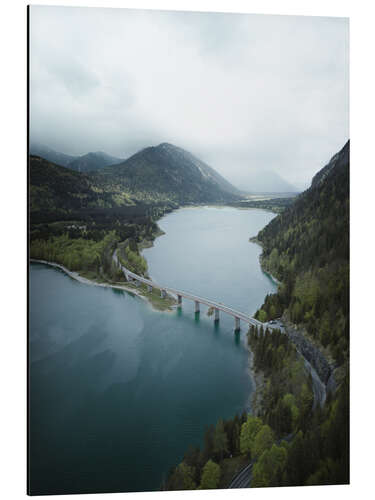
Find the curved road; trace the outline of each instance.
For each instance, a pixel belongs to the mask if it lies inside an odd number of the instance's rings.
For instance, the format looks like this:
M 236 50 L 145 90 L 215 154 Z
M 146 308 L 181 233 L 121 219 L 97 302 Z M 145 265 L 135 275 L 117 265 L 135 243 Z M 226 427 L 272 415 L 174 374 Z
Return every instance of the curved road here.
M 253 465 L 254 465 L 255 461 L 253 461 L 243 469 L 240 472 L 232 481 L 228 487 L 230 489 L 246 488 L 250 486 Z
M 251 482 L 253 465 L 255 464 L 256 460 L 254 460 L 244 468 L 240 472 L 232 481 L 228 487 L 230 489 L 246 488 L 250 487 Z M 293 432 L 283 438 L 279 439 L 276 443 L 278 446 L 283 441 L 290 442 L 293 438 L 296 433 Z

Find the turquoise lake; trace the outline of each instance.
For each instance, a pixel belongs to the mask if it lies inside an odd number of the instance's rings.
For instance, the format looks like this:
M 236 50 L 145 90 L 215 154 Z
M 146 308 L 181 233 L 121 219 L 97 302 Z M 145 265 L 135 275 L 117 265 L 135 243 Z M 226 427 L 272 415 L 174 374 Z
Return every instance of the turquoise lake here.
M 60 271 L 45 265 L 30 264 L 29 365 L 30 426 L 29 430 L 30 486 L 32 494 L 58 494 L 158 490 L 169 469 L 180 461 L 188 445 L 201 445 L 205 428 L 219 419 L 231 417 L 248 408 L 253 388 L 248 368 L 245 325 L 238 336 L 233 333 L 233 318 L 221 315 L 219 325 L 215 325 L 203 306 L 198 319 L 194 315 L 193 304 L 184 301 L 182 309 L 167 313 L 156 312 L 143 300 L 123 291 L 81 284 Z M 220 302 L 252 315 L 261 304 L 266 294 L 277 289 L 271 279 L 261 271 L 259 264 L 260 247 L 248 241 L 275 216 L 263 210 L 240 210 L 232 208 L 201 207 L 180 209 L 165 216 L 158 224 L 166 234 L 156 239 L 154 247 L 144 250 L 152 278 L 161 284 L 179 288 Z

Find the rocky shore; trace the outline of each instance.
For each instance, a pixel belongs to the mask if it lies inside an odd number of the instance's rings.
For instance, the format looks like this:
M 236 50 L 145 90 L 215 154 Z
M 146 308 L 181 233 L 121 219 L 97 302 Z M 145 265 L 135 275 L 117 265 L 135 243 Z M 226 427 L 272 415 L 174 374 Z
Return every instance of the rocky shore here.
M 247 347 L 249 354 L 249 359 L 248 368 L 249 374 L 255 386 L 254 390 L 251 394 L 246 409 L 250 411 L 252 415 L 257 416 L 261 413 L 262 408 L 263 394 L 263 390 L 266 382 L 263 372 L 259 371 L 255 371 L 254 364 L 254 355 L 249 345 Z
M 329 380 L 333 372 L 336 367 L 334 362 L 332 360 L 328 360 L 319 347 L 313 344 L 314 343 L 307 338 L 307 333 L 293 325 L 284 315 L 283 320 L 286 332 L 291 341 L 295 344 L 299 351 L 309 362 L 313 366 L 322 382 L 327 386 Z

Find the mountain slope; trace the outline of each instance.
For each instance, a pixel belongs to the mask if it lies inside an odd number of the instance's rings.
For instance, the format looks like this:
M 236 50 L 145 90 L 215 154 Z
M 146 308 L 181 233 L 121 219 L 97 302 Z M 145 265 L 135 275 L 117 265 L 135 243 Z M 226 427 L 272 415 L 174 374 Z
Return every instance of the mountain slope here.
M 240 192 L 210 167 L 186 151 L 170 144 L 163 143 L 158 146 L 145 148 L 120 164 L 105 168 L 95 174 L 97 179 L 106 184 L 119 186 L 141 200 L 168 200 L 183 204 L 188 203 L 223 202 L 238 199 Z
M 298 485 L 347 484 L 349 480 L 349 313 L 349 171 L 350 163 L 348 142 L 313 179 L 311 187 L 297 198 L 294 204 L 273 220 L 257 235 L 263 246 L 262 265 L 284 282 L 276 294 L 268 295 L 264 304 L 257 315 L 262 321 L 284 315 L 287 335 L 282 338 L 289 338 L 316 370 L 326 385 L 327 398 L 323 407 L 307 412 L 300 425 L 301 432 L 295 432 L 294 437 L 288 448 L 283 485 L 288 486 Z M 280 370 L 275 361 L 270 344 L 272 335 L 257 336 L 262 346 L 263 359 L 271 365 L 272 375 L 268 382 L 271 392 L 265 396 L 269 407 L 269 421 L 283 424 L 286 414 L 280 402 L 290 390 L 289 377 L 280 388 Z M 321 360 L 329 360 L 331 367 L 325 375 Z M 277 346 L 277 352 L 283 365 L 284 350 Z M 307 409 L 303 401 L 298 408 L 300 415 Z M 290 374 L 295 371 L 289 366 Z
M 348 357 L 349 319 L 349 141 L 314 178 L 309 189 L 297 197 L 296 201 L 281 214 L 270 222 L 257 236 L 263 246 L 262 263 L 266 270 L 275 275 L 283 284 L 278 294 L 268 296 L 257 316 L 264 320 L 274 318 L 286 311 L 293 323 L 303 325 L 312 337 L 324 346 L 329 348 L 338 363 L 342 364 Z
M 66 166 L 77 158 L 77 157 L 56 151 L 42 144 L 35 142 L 31 142 L 29 149 L 30 155 L 42 157 L 50 162 L 57 164 L 57 165 Z
M 338 169 L 344 165 L 348 162 L 349 154 L 349 140 L 345 145 L 343 149 L 332 157 L 328 164 L 323 168 L 313 177 L 311 185 L 312 188 L 319 186 L 329 174 L 333 168 Z
M 82 173 L 96 171 L 104 167 L 121 163 L 124 159 L 117 158 L 107 154 L 104 152 L 98 151 L 100 152 L 90 152 L 84 155 L 78 157 L 74 159 L 66 165 L 67 167 Z
M 57 165 L 37 156 L 30 156 L 29 162 L 30 168 L 30 208 L 31 214 L 42 211 L 56 216 L 60 214 L 88 208 L 108 206 L 111 207 L 113 204 L 111 194 L 103 192 L 91 179 L 84 175 L 62 166 Z

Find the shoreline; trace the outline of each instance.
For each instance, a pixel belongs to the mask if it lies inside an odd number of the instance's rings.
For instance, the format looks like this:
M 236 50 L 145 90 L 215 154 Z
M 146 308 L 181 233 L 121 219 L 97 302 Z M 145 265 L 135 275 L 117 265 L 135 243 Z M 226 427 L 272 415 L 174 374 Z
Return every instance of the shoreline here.
M 262 254 L 260 254 L 259 259 L 259 261 L 262 272 L 266 274 L 277 286 L 280 286 L 282 283 L 274 276 L 268 271 L 264 268 L 261 257 Z M 249 238 L 249 242 L 253 243 L 259 246 L 263 251 L 263 246 L 260 240 L 255 236 Z
M 61 264 L 40 259 L 30 258 L 29 260 L 29 264 L 33 263 L 42 264 L 53 268 L 58 269 L 72 279 L 82 284 L 122 290 L 140 298 L 149 304 L 153 310 L 160 312 L 172 312 L 175 308 L 175 307 L 164 309 L 159 309 L 155 307 L 151 300 L 143 295 L 138 289 L 131 288 L 128 286 L 119 284 L 117 285 L 104 282 L 102 283 L 88 279 L 82 276 L 78 272 L 70 270 Z M 254 385 L 253 389 L 248 398 L 244 409 L 249 413 L 256 416 L 261 409 L 262 397 L 262 389 L 264 385 L 264 377 L 261 372 L 257 373 L 254 368 L 254 355 L 250 347 L 247 342 L 247 336 L 245 342 L 245 347 L 248 353 L 248 361 L 247 370 L 252 383 Z
M 161 312 L 172 312 L 175 308 L 168 307 L 164 309 L 160 309 L 155 306 L 151 300 L 140 292 L 137 288 L 133 288 L 127 285 L 120 284 L 113 284 L 106 282 L 100 282 L 91 280 L 80 275 L 78 272 L 70 270 L 64 266 L 58 263 L 53 262 L 40 259 L 30 258 L 28 263 L 37 263 L 46 265 L 63 271 L 66 275 L 82 284 L 93 286 L 97 286 L 105 288 L 111 288 L 121 290 L 131 294 L 140 298 L 150 304 L 152 308 L 156 311 Z
M 166 234 L 158 225 L 158 231 L 154 232 L 151 239 L 144 239 L 139 243 L 138 244 L 139 254 L 142 255 L 144 249 L 152 248 L 156 239 L 157 238 Z
M 246 333 L 245 345 L 248 355 L 248 360 L 247 371 L 253 386 L 253 390 L 247 398 L 244 410 L 252 415 L 257 416 L 262 408 L 262 398 L 265 381 L 265 375 L 261 372 L 256 372 L 254 368 L 254 355 L 249 345 L 248 346 L 247 335 L 249 329 Z M 218 209 L 229 208 L 237 210 L 262 210 L 273 213 L 277 216 L 277 213 L 269 209 L 254 207 L 239 207 L 225 204 L 221 205 L 217 204 L 207 204 L 203 205 L 191 205 L 181 206 L 172 210 L 170 213 L 177 212 L 178 210 L 204 208 L 216 208 Z M 139 243 L 139 253 L 145 258 L 143 254 L 143 250 L 154 246 L 154 243 L 157 238 L 166 234 L 158 225 L 159 230 L 153 236 L 152 240 L 144 240 Z M 261 261 L 259 257 L 259 264 L 261 269 L 271 280 L 277 287 L 282 284 L 271 274 L 264 270 Z M 258 245 L 262 248 L 260 241 L 255 237 L 253 237 L 248 240 Z M 207 314 L 210 315 L 208 310 Z
M 306 355 L 302 353 L 296 341 L 296 335 L 291 335 L 291 330 L 297 332 L 302 338 L 306 345 L 316 349 L 320 356 L 322 356 L 329 366 L 330 364 L 322 346 L 318 346 L 310 339 L 308 335 L 295 325 L 286 321 L 284 317 L 285 334 L 286 333 L 290 342 L 292 342 L 305 365 L 305 369 L 309 372 L 312 377 L 313 383 L 314 405 L 318 404 L 323 407 L 328 390 L 328 383 L 323 380 L 318 368 L 315 364 L 314 359 L 309 359 Z M 257 386 L 254 395 L 254 399 L 256 407 L 261 407 L 261 393 L 262 383 L 264 386 L 264 378 L 261 373 L 259 376 L 260 381 L 259 394 Z M 273 280 L 275 284 L 279 287 L 282 283 L 270 273 L 266 271 L 260 253 L 259 260 L 260 266 L 263 272 Z M 259 245 L 263 249 L 262 242 L 255 236 L 249 238 L 249 242 Z M 331 365 L 330 380 L 334 374 L 334 369 Z M 256 382 L 256 375 L 253 376 Z
M 75 271 L 70 270 L 61 264 L 54 262 L 38 259 L 30 258 L 29 263 L 35 262 L 59 269 L 72 279 L 77 281 L 82 284 L 93 286 L 100 286 L 106 288 L 111 288 L 121 290 L 133 295 L 139 297 L 151 306 L 154 311 L 163 312 L 173 312 L 175 309 L 175 305 L 164 308 L 157 307 L 150 298 L 141 293 L 139 289 L 123 284 L 112 284 L 104 281 L 100 282 L 86 278 Z M 262 389 L 264 385 L 264 377 L 262 373 L 256 373 L 253 364 L 253 353 L 247 342 L 247 336 L 245 342 L 245 347 L 248 353 L 248 365 L 247 369 L 253 385 L 253 391 L 249 394 L 244 410 L 255 415 L 261 410 L 262 396 Z M 172 210 L 170 213 L 185 209 L 210 208 L 214 208 L 218 209 L 229 208 L 237 210 L 256 210 L 271 211 L 263 208 L 253 207 L 238 207 L 225 204 L 206 204 L 204 205 L 191 205 L 181 206 Z M 154 243 L 157 238 L 166 234 L 158 225 L 158 230 L 152 235 L 151 239 L 144 239 L 139 244 L 139 255 L 143 256 L 143 250 L 154 247 Z M 259 264 L 263 272 L 278 286 L 281 283 L 273 276 L 264 270 L 259 258 Z M 262 246 L 255 237 L 248 240 Z M 157 222 L 160 220 L 168 214 L 164 214 Z
M 140 292 L 124 285 L 116 285 L 105 282 L 101 283 L 84 277 L 79 274 L 79 272 L 69 270 L 69 269 L 62 265 L 58 263 L 44 260 L 41 259 L 29 258 L 30 263 L 38 263 L 50 266 L 51 267 L 57 268 L 61 270 L 70 277 L 75 280 L 83 284 L 94 286 L 99 286 L 103 287 L 108 288 L 122 289 L 131 293 L 134 295 L 140 296 L 144 298 L 140 293 Z

